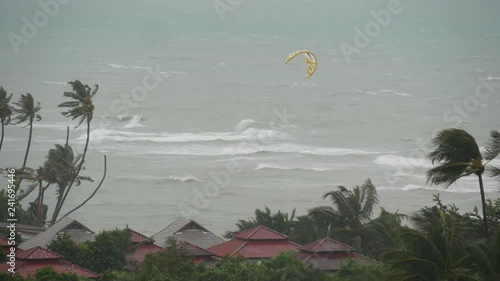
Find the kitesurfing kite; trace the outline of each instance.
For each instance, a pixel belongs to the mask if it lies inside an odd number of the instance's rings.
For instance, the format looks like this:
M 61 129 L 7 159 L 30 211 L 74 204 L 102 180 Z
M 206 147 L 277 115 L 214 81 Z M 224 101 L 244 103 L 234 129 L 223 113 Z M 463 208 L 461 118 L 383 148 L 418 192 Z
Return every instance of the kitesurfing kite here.
M 285 63 L 287 63 L 300 54 L 304 54 L 308 66 L 307 67 L 307 74 L 305 78 L 307 78 L 311 77 L 314 73 L 317 67 L 317 59 L 315 55 L 311 52 L 307 50 L 299 50 L 289 54 Z

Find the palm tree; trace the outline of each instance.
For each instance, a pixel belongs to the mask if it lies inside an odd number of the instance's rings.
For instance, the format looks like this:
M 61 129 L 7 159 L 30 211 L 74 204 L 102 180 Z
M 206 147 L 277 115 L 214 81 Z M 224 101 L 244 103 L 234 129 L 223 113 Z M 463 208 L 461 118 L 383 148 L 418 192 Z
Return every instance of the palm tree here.
M 497 229 L 495 234 L 493 235 L 493 239 L 487 239 L 478 242 L 472 245 L 470 249 L 478 271 L 482 273 L 484 281 L 495 281 L 500 280 L 500 229 Z
M 410 281 L 431 280 L 447 281 L 478 280 L 472 266 L 472 257 L 471 253 L 468 249 L 467 242 L 464 238 L 463 232 L 455 217 L 446 213 L 446 210 L 439 208 L 430 209 L 421 210 L 412 216 L 411 221 L 415 224 L 415 229 L 405 228 L 400 234 L 402 243 L 402 247 L 389 253 L 385 256 L 386 260 L 390 263 L 394 273 L 389 280 L 406 280 Z M 428 212 L 438 212 L 434 215 L 429 215 Z
M 78 175 L 81 164 L 82 155 L 75 156 L 70 145 L 56 145 L 54 149 L 50 149 L 47 157 L 46 164 L 47 165 L 45 173 L 47 182 L 51 184 L 57 184 L 58 187 L 57 192 L 57 199 L 50 225 L 56 222 L 58 214 L 62 207 L 64 202 L 63 198 L 65 193 L 72 182 L 76 182 L 77 185 L 80 185 L 82 180 L 92 181 L 89 177 Z
M 22 167 L 25 167 L 27 162 L 32 136 L 32 128 L 34 120 L 39 121 L 42 119 L 38 112 L 41 109 L 39 101 L 35 106 L 35 103 L 33 97 L 29 92 L 25 95 L 21 95 L 20 101 L 13 103 L 15 107 L 13 107 L 14 115 L 14 125 L 16 125 L 28 121 L 28 125 L 25 125 L 30 127 L 28 143 L 23 163 Z
M 433 164 L 439 164 L 427 172 L 427 183 L 439 185 L 444 184 L 448 187 L 459 179 L 473 174 L 478 177 L 480 191 L 482 204 L 484 229 L 487 234 L 488 226 L 486 212 L 486 203 L 482 175 L 487 169 L 491 177 L 496 177 L 500 182 L 500 169 L 496 167 L 490 167 L 489 162 L 498 156 L 500 152 L 500 133 L 496 131 L 490 132 L 491 139 L 485 147 L 484 158 L 474 138 L 464 130 L 452 128 L 441 131 L 432 141 L 435 148 L 428 156 L 431 160 Z
M 75 127 L 79 127 L 85 120 L 87 124 L 87 136 L 85 145 L 81 160 L 74 176 L 61 200 L 61 205 L 63 204 L 82 168 L 88 147 L 90 135 L 90 123 L 93 117 L 94 107 L 92 99 L 98 91 L 99 87 L 97 84 L 93 90 L 89 85 L 83 85 L 80 81 L 76 80 L 68 83 L 72 86 L 72 92 L 66 92 L 62 95 L 73 100 L 59 104 L 59 107 L 69 108 L 69 110 L 61 113 L 67 117 L 71 117 L 73 120 L 79 118 L 79 124 Z M 52 223 L 56 222 L 60 208 L 57 208 L 53 218 Z
M 281 233 L 288 235 L 290 234 L 296 222 L 295 219 L 295 209 L 293 210 L 291 215 L 289 217 L 288 213 L 284 213 L 279 211 L 273 215 L 271 211 L 266 205 L 264 211 L 257 209 L 255 211 L 255 217 L 248 220 L 241 220 L 236 224 L 238 228 L 238 232 L 244 231 L 253 227 L 262 225 Z M 232 238 L 235 232 L 227 232 L 225 236 L 227 238 Z
M 338 190 L 326 193 L 323 198 L 330 198 L 334 206 L 322 206 L 314 208 L 309 211 L 309 215 L 323 216 L 330 220 L 329 227 L 331 228 L 329 235 L 360 250 L 361 253 L 368 255 L 372 257 L 377 257 L 381 252 L 394 243 L 394 238 L 390 236 L 394 233 L 393 228 L 401 227 L 401 219 L 405 216 L 395 213 L 389 213 L 383 209 L 379 217 L 372 220 L 373 210 L 378 201 L 377 190 L 369 178 L 361 186 L 357 186 L 351 190 L 343 186 L 338 186 Z
M 12 94 L 8 95 L 4 88 L 0 86 L 0 121 L 2 125 L 2 131 L 0 139 L 0 152 L 2 147 L 4 135 L 4 126 L 9 124 L 11 119 L 12 111 L 11 107 L 9 104 Z
M 30 168 L 26 167 L 22 169 L 22 173 L 17 173 L 16 175 L 18 178 L 27 180 L 34 183 L 29 186 L 28 191 L 21 192 L 18 196 L 18 200 L 21 200 L 31 193 L 38 186 L 38 195 L 34 202 L 29 203 L 35 205 L 35 226 L 43 226 L 45 223 L 45 217 L 46 213 L 41 210 L 46 208 L 43 202 L 44 200 L 44 194 L 48 187 L 50 186 L 51 182 L 48 182 L 48 172 L 50 168 L 50 164 L 47 160 L 44 165 L 35 170 Z M 46 182 L 44 187 L 44 181 Z
M 332 227 L 330 218 L 322 214 L 308 214 L 301 216 L 297 217 L 297 220 L 290 235 L 290 239 L 294 242 L 303 245 L 319 240 L 326 237 L 330 236 Z

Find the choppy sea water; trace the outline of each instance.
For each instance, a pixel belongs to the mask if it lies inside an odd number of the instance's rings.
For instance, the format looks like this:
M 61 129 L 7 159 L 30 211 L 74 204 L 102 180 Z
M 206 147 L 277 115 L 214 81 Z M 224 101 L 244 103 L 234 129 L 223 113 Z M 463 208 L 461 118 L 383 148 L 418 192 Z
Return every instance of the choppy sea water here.
M 328 203 L 320 197 L 338 185 L 355 186 L 369 177 L 378 188 L 383 206 L 392 211 L 411 212 L 431 202 L 432 194 L 440 192 L 449 203 L 456 202 L 465 212 L 480 203 L 475 177 L 463 179 L 447 189 L 426 185 L 425 172 L 432 166 L 423 156 L 430 150 L 430 140 L 437 130 L 452 127 L 464 128 L 476 137 L 481 146 L 486 143 L 490 129 L 499 129 L 500 71 L 498 17 L 500 6 L 496 1 L 443 1 L 436 5 L 433 1 L 401 1 L 402 13 L 392 16 L 390 23 L 348 62 L 340 47 L 342 43 L 354 44 L 355 27 L 362 28 L 374 19 L 370 12 L 386 9 L 388 1 L 362 1 L 348 4 L 338 1 L 275 1 L 271 4 L 263 1 L 244 1 L 225 14 L 222 22 L 212 3 L 157 1 L 136 2 L 75 0 L 62 7 L 37 34 L 15 52 L 9 40 L 0 40 L 0 84 L 17 99 L 21 93 L 31 92 L 42 104 L 42 121 L 36 123 L 28 165 L 35 167 L 43 163 L 47 150 L 65 139 L 66 126 L 71 126 L 71 145 L 81 152 L 86 136 L 85 127 L 74 128 L 78 122 L 63 117 L 57 105 L 63 101 L 62 92 L 71 90 L 65 82 L 78 79 L 90 85 L 99 84 L 100 89 L 95 98 L 95 114 L 91 128 L 91 142 L 84 173 L 98 181 L 102 174 L 102 157 L 107 154 L 108 168 L 105 184 L 92 200 L 74 216 L 94 229 L 129 226 L 147 234 L 158 231 L 178 217 L 185 216 L 195 219 L 217 233 L 232 229 L 236 220 L 250 217 L 254 209 L 266 206 L 290 212 L 295 206 L 301 214 L 311 207 Z M 35 3 L 0 2 L 0 36 L 5 39 L 12 32 L 21 34 L 22 18 L 29 18 L 42 8 Z M 0 166 L 20 165 L 24 154 L 28 129 L 8 125 L 0 160 Z M 305 65 L 300 58 L 285 65 L 286 54 L 297 49 L 311 49 L 319 59 L 317 73 L 305 81 Z M 67 201 L 67 211 L 91 193 L 95 184 L 86 184 L 75 188 Z M 500 185 L 486 178 L 485 185 L 488 198 L 498 198 Z

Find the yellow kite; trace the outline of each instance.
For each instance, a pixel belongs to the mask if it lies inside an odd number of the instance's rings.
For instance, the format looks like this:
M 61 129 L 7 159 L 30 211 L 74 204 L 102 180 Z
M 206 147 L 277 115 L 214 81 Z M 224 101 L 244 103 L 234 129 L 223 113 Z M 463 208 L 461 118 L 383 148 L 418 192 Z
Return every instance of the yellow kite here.
M 317 59 L 315 55 L 311 52 L 307 50 L 299 50 L 289 54 L 285 63 L 287 63 L 298 55 L 300 54 L 304 54 L 308 66 L 307 69 L 307 74 L 305 78 L 307 78 L 311 77 L 314 73 L 317 67 Z

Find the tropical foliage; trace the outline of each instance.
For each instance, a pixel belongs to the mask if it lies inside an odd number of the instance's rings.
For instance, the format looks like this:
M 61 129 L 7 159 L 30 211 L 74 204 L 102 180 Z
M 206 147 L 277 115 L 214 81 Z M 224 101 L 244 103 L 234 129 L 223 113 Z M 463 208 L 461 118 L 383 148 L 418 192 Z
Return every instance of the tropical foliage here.
M 12 112 L 12 108 L 9 104 L 11 97 L 12 99 L 12 94 L 8 95 L 4 88 L 0 86 L 0 122 L 2 127 L 1 131 L 0 142 L 0 152 L 2 147 L 4 136 L 4 126 L 9 124 L 11 120 Z
M 486 144 L 484 155 L 481 152 L 474 138 L 464 130 L 453 128 L 441 131 L 433 140 L 434 150 L 428 155 L 433 164 L 438 164 L 434 168 L 430 169 L 427 174 L 427 181 L 432 184 L 444 184 L 448 187 L 454 183 L 459 179 L 471 175 L 476 175 L 478 178 L 482 204 L 484 227 L 486 231 L 488 230 L 487 215 L 487 209 L 483 183 L 483 174 L 486 170 L 491 177 L 497 178 L 500 182 L 500 168 L 496 167 L 492 167 L 488 164 L 500 154 L 500 133 L 497 131 L 492 131 L 490 141 Z
M 14 120 L 13 125 L 21 124 L 22 123 L 27 122 L 29 123 L 25 126 L 29 126 L 29 134 L 27 147 L 24 159 L 22 166 L 24 168 L 26 165 L 31 144 L 33 127 L 33 123 L 35 120 L 39 122 L 42 118 L 38 113 L 41 109 L 39 101 L 36 105 L 33 97 L 29 92 L 25 95 L 21 95 L 19 102 L 14 102 L 13 113 L 14 111 Z

